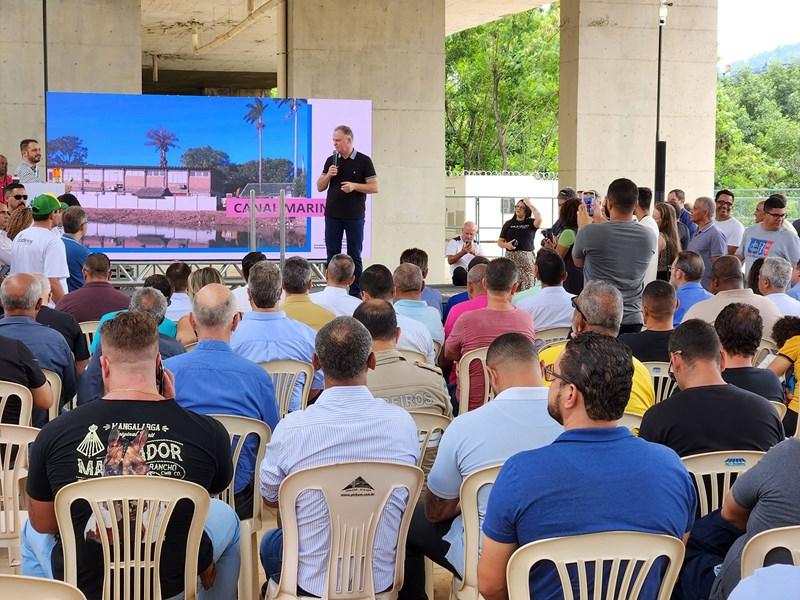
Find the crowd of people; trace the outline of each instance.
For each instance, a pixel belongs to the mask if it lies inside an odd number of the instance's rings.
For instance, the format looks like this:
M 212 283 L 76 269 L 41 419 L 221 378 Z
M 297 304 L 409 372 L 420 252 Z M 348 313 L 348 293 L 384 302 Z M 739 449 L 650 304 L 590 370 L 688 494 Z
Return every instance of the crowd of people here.
M 454 283 L 466 288 L 446 300 L 427 281 L 430 257 L 420 248 L 407 248 L 392 266 L 373 264 L 360 273 L 358 297 L 350 295 L 360 267 L 345 253 L 330 257 L 323 289 L 313 290 L 311 265 L 303 257 L 289 257 L 282 267 L 253 251 L 241 261 L 245 285 L 231 290 L 216 269 L 176 262 L 129 295 L 112 287 L 109 256 L 83 247 L 86 212 L 48 194 L 28 200 L 20 183 L 6 185 L 3 205 L 9 270 L 0 286 L 0 379 L 27 386 L 33 397 L 32 425 L 42 428 L 30 451 L 27 482 L 29 513 L 22 534 L 22 574 L 62 579 L 61 541 L 53 503 L 58 490 L 77 480 L 118 475 L 164 475 L 194 482 L 216 495 L 234 481 L 235 509 L 215 498 L 205 523 L 198 568 L 203 598 L 236 598 L 239 569 L 239 520 L 251 517 L 254 494 L 276 507 L 282 481 L 300 469 L 342 462 L 376 461 L 416 465 L 421 451 L 412 410 L 453 417 L 426 468 L 426 492 L 415 507 L 399 492 L 391 497 L 379 523 L 372 568 L 376 591 L 393 586 L 397 530 L 404 511 L 413 511 L 406 547 L 402 600 L 425 600 L 425 557 L 462 578 L 466 559 L 458 493 L 467 476 L 486 466 L 504 464 L 493 487 L 478 495 L 483 534 L 478 571 L 478 587 L 485 600 L 506 599 L 506 566 L 513 552 L 530 541 L 604 531 L 662 533 L 685 541 L 686 557 L 673 598 L 735 598 L 742 546 L 765 529 L 800 524 L 800 491 L 793 476 L 800 465 L 800 439 L 795 438 L 800 390 L 800 238 L 784 225 L 787 200 L 777 195 L 764 199 L 760 222 L 745 230 L 731 214 L 735 194 L 725 190 L 685 208 L 683 191 L 671 190 L 667 202 L 653 205 L 651 191 L 619 178 L 604 195 L 565 188 L 558 194 L 559 218 L 534 247 L 543 219 L 531 199 L 521 200 L 499 237 L 506 256 L 488 259 L 471 222 L 444 249 Z M 766 452 L 764 459 L 738 478 L 719 510 L 697 519 L 697 489 L 679 458 L 721 450 Z M 296 506 L 299 531 L 298 594 L 323 597 L 330 537 L 323 497 L 316 491 L 301 495 Z M 103 556 L 87 511 L 75 510 L 79 586 L 90 599 L 101 595 Z M 263 461 L 257 465 L 255 443 L 246 443 L 234 471 L 228 434 L 213 414 L 241 415 L 267 423 L 272 433 Z M 162 595 L 170 598 L 183 590 L 183 545 L 191 511 L 177 510 L 165 551 L 173 558 L 162 572 Z M 311 364 L 310 393 L 304 409 L 304 375 L 298 378 L 283 416 L 272 379 L 258 363 L 292 359 Z M 283 533 L 276 527 L 260 540 L 260 560 L 267 578 L 277 582 L 282 570 Z M 536 598 L 560 598 L 555 570 L 539 563 L 530 576 Z M 647 364 L 668 363 L 678 391 L 658 403 Z M 486 365 L 471 364 L 466 381 L 459 381 L 457 364 L 465 354 L 484 348 Z M 541 347 L 542 333 L 559 327 L 571 330 L 568 340 Z M 42 369 L 56 372 L 62 380 L 61 398 L 53 399 Z M 618 423 L 626 412 L 642 417 L 637 435 Z M 78 323 L 101 322 L 90 348 Z M 20 406 L 8 402 L 2 423 L 20 423 Z M 10 233 L 10 223 L 23 212 L 31 217 L 29 225 Z M 771 344 L 777 352 L 754 366 L 757 350 Z M 462 387 L 469 386 L 467 411 L 458 411 Z M 744 284 L 760 259 L 755 288 Z M 61 415 L 48 421 L 51 402 L 58 402 Z M 787 408 L 783 420 L 769 400 Z

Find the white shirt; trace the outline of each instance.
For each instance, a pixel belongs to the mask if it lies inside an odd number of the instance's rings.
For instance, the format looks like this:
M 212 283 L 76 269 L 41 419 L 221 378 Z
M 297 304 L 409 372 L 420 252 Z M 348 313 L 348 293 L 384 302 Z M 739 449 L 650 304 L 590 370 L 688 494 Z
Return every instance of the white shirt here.
M 573 295 L 569 293 L 561 286 L 553 286 L 551 287 L 544 287 L 535 295 L 525 298 L 516 304 L 517 308 L 529 313 L 533 319 L 534 329 L 538 331 L 555 327 L 571 327 L 574 310 L 570 301 Z
M 659 231 L 658 226 L 652 216 L 648 215 L 639 220 L 640 225 L 651 228 L 655 235 L 656 244 L 643 280 L 643 285 L 645 286 L 649 283 L 657 278 L 658 260 L 658 247 Z M 535 321 L 534 324 L 536 326 Z
M 734 217 L 731 217 L 724 221 L 715 220 L 714 223 L 718 230 L 722 232 L 725 237 L 728 246 L 734 246 L 738 248 L 740 246 L 745 228 L 744 228 L 743 224 Z
M 463 267 L 466 271 L 470 262 L 475 256 L 483 256 L 484 253 L 481 247 L 477 242 L 473 241 L 472 244 L 473 253 L 468 252 L 456 262 L 449 265 L 451 276 L 457 267 Z M 464 243 L 460 236 L 448 241 L 445 254 L 448 256 L 456 255 L 463 249 Z
M 267 447 L 266 455 L 260 467 L 262 497 L 272 502 L 277 501 L 281 481 L 297 470 L 323 465 L 357 461 L 382 461 L 415 465 L 419 454 L 417 428 L 411 416 L 401 407 L 378 400 L 363 386 L 325 388 L 314 404 L 303 410 L 290 413 L 279 422 Z M 329 519 L 324 499 L 318 490 L 300 493 L 296 506 L 299 540 L 298 585 L 311 594 L 322 596 L 326 575 L 326 558 L 330 547 Z M 407 502 L 407 492 L 393 493 L 381 516 L 376 535 L 373 559 L 374 586 L 376 590 L 385 590 L 393 583 L 396 539 L 402 514 Z
M 361 300 L 349 295 L 348 290 L 344 288 L 333 287 L 328 285 L 319 292 L 310 294 L 310 299 L 315 303 L 329 310 L 337 316 L 352 316 L 356 308 L 361 304 Z
M 5 265 L 11 265 L 12 257 L 12 248 L 13 242 L 8 238 L 5 230 L 0 230 L 0 264 Z
M 187 293 L 183 292 L 175 292 L 172 296 L 166 312 L 166 317 L 177 323 L 181 318 L 191 312 L 192 308 L 192 303 Z
M 41 227 L 32 226 L 18 233 L 12 243 L 11 273 L 42 273 L 48 278 L 60 279 L 64 294 L 68 291 L 67 282 L 69 271 L 64 244 L 61 238 L 48 229 Z
M 800 301 L 799 301 L 785 293 L 773 293 L 765 296 L 774 303 L 778 309 L 779 312 L 784 316 L 800 316 Z
M 248 312 L 252 310 L 249 300 L 247 292 L 247 288 L 246 283 L 245 285 L 237 288 L 232 291 L 232 293 L 236 301 L 237 305 L 237 310 L 243 313 Z
M 410 350 L 426 355 L 428 364 L 435 365 L 435 351 L 431 334 L 426 326 L 422 323 L 410 317 L 400 314 L 396 314 L 397 324 L 401 331 L 397 346 L 398 350 Z

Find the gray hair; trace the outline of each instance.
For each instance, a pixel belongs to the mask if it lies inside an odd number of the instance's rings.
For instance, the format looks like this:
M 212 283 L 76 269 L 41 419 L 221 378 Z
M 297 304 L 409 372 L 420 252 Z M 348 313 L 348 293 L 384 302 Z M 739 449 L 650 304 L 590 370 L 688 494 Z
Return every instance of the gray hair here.
M 39 294 L 44 303 L 46 296 L 50 295 L 51 289 L 51 285 L 49 279 L 42 273 L 31 273 L 39 287 Z
M 368 367 L 367 363 L 372 350 L 372 338 L 366 327 L 355 318 L 343 316 L 333 320 L 321 328 L 316 336 L 315 347 L 315 352 L 326 376 L 336 380 L 347 380 L 352 379 L 364 373 Z
M 774 256 L 776 257 L 767 257 L 764 261 L 760 272 L 760 276 L 768 280 L 772 287 L 784 290 L 788 287 L 791 281 L 792 270 L 792 266 L 785 258 Z
M 165 317 L 167 308 L 167 301 L 162 292 L 152 287 L 144 287 L 136 290 L 132 295 L 129 307 L 131 311 L 137 311 L 149 314 L 158 324 L 162 323 Z
M 0 301 L 5 311 L 16 310 L 34 310 L 41 296 L 41 287 L 34 276 L 22 295 L 10 295 L 8 288 L 11 287 L 11 283 L 15 278 L 13 274 L 5 279 L 0 287 Z
M 702 196 L 697 198 L 694 202 L 693 206 L 695 207 L 699 206 L 709 214 L 710 218 L 714 218 L 716 207 L 714 200 L 706 196 Z
M 416 265 L 409 263 L 401 263 L 395 270 L 393 274 L 393 279 L 396 290 L 401 293 L 408 292 L 421 292 L 423 284 L 423 277 L 422 270 Z
M 223 326 L 231 323 L 238 309 L 235 297 L 231 291 L 226 289 L 224 300 L 220 303 L 203 303 L 201 299 L 196 294 L 192 299 L 192 313 L 197 324 L 201 326 L 210 328 Z
M 623 313 L 623 299 L 618 289 L 610 283 L 603 281 L 593 281 L 586 284 L 578 298 L 580 311 L 583 315 L 588 325 L 606 330 L 616 336 L 620 329 Z
M 312 276 L 311 266 L 307 260 L 298 256 L 294 256 L 287 259 L 285 262 L 282 274 L 283 280 L 283 285 L 287 292 L 291 294 L 303 294 L 307 292 L 309 283 Z
M 258 308 L 267 309 L 275 307 L 281 295 L 281 283 L 282 279 L 280 269 L 278 265 L 265 260 L 253 265 L 250 270 L 247 285 L 253 304 Z
M 468 283 L 472 283 L 474 285 L 480 285 L 484 288 L 483 281 L 485 279 L 488 266 L 487 264 L 478 264 L 468 271 L 467 279 Z
M 355 270 L 355 265 L 353 260 L 349 255 L 340 253 L 334 256 L 329 262 L 326 272 L 329 279 L 335 283 L 343 285 L 348 283 L 351 277 L 353 277 Z

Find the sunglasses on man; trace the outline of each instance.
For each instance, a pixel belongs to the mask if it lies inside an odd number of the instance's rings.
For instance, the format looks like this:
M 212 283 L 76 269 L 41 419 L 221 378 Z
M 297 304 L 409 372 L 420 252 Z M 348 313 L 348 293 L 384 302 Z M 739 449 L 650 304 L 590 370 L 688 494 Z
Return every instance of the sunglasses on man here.
M 17 200 L 26 200 L 28 199 L 28 195 L 26 194 L 16 194 L 12 196 L 12 197 Z

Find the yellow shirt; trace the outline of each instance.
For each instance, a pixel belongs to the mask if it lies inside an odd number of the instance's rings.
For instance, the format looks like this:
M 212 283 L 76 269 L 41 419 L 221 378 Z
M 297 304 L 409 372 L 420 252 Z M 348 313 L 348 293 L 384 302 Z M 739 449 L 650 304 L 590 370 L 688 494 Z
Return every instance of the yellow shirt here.
M 643 363 L 633 356 L 633 365 L 634 369 L 631 392 L 625 411 L 641 416 L 655 403 L 655 394 L 650 373 Z M 566 343 L 553 346 L 544 350 L 539 354 L 540 360 L 544 362 L 545 366 L 553 364 L 564 349 Z M 544 381 L 545 385 L 549 386 L 550 382 Z
M 280 308 L 285 312 L 288 317 L 306 324 L 316 331 L 335 318 L 335 315 L 330 311 L 312 301 L 307 294 L 293 294 L 287 296 L 283 304 Z
M 792 398 L 788 405 L 788 409 L 797 413 L 800 406 L 800 341 L 800 336 L 794 336 L 785 342 L 785 343 L 779 350 L 778 354 L 783 356 L 787 359 L 792 362 L 793 369 L 796 382 Z

